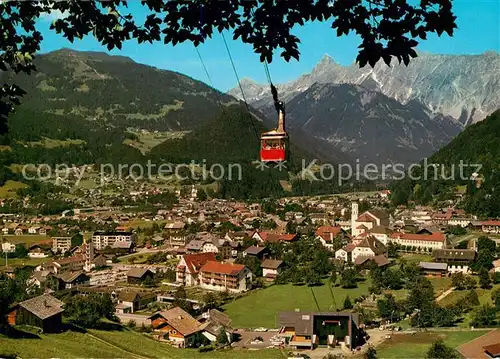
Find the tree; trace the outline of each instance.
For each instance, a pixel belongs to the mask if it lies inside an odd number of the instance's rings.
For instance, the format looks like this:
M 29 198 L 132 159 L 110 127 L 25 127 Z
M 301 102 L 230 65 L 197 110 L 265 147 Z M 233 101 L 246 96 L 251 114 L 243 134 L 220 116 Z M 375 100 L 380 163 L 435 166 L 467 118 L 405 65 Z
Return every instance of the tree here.
M 384 319 L 391 319 L 395 318 L 399 316 L 399 308 L 394 296 L 393 295 L 389 293 L 390 294 L 385 294 L 385 295 L 384 299 L 381 299 L 377 300 L 377 306 L 379 315 Z
M 428 33 L 436 33 L 440 36 L 445 31 L 452 37 L 456 25 L 450 0 L 432 0 L 416 3 L 404 1 L 396 2 L 386 0 L 352 4 L 340 1 L 335 2 L 321 1 L 290 1 L 286 3 L 262 1 L 233 0 L 208 2 L 199 0 L 185 2 L 146 0 L 141 3 L 143 8 L 138 14 L 130 14 L 120 0 L 108 1 L 104 3 L 95 1 L 79 2 L 62 2 L 46 0 L 37 2 L 0 2 L 1 23 L 0 27 L 3 38 L 0 48 L 0 70 L 30 73 L 34 70 L 33 57 L 40 48 L 42 38 L 37 19 L 45 13 L 60 12 L 65 16 L 52 23 L 51 30 L 61 34 L 70 42 L 91 35 L 110 50 L 121 47 L 126 40 L 135 39 L 138 43 L 149 42 L 161 42 L 174 45 L 187 41 L 197 46 L 216 31 L 232 30 L 234 40 L 239 38 L 245 43 L 251 44 L 262 61 L 272 62 L 273 52 L 279 48 L 284 59 L 288 61 L 292 58 L 299 59 L 298 44 L 301 40 L 291 33 L 292 28 L 311 20 L 332 21 L 332 27 L 340 37 L 355 31 L 362 39 L 356 62 L 362 67 L 368 63 L 372 67 L 381 59 L 389 65 L 393 56 L 406 64 L 418 54 L 414 50 L 420 39 L 426 39 Z M 15 85 L 6 83 L 0 89 L 0 114 L 2 125 L 0 133 L 6 132 L 6 118 L 25 91 Z
M 88 295 L 76 295 L 66 304 L 66 308 L 64 315 L 73 321 L 85 327 L 90 328 L 95 327 L 101 318 L 113 319 L 114 315 L 114 305 L 111 298 L 108 294 L 102 296 L 98 294 L 92 293 Z
M 353 307 L 352 303 L 350 299 L 349 295 L 347 295 L 344 301 L 343 305 L 343 309 L 352 309 Z
M 71 246 L 74 247 L 81 246 L 83 243 L 83 238 L 82 234 L 78 233 L 71 238 Z
M 496 308 L 488 304 L 484 304 L 478 309 L 477 309 L 471 322 L 471 325 L 477 327 L 487 327 L 491 326 L 496 325 Z
M 433 343 L 428 350 L 426 354 L 426 359 L 457 359 L 458 355 L 456 351 L 452 348 L 445 345 L 443 339 L 439 339 Z
M 206 292 L 208 293 L 204 294 L 202 301 L 204 302 L 204 306 L 205 310 L 214 309 L 218 308 L 220 304 L 218 298 L 216 294 L 212 292 Z
M 341 276 L 340 283 L 343 288 L 356 288 L 357 286 L 357 279 L 358 273 L 356 269 L 354 268 L 346 268 L 341 274 Z
M 377 358 L 377 354 L 376 350 L 373 346 L 369 346 L 367 351 L 364 355 L 364 359 L 375 359 Z
M 488 289 L 491 288 L 491 279 L 489 273 L 487 269 L 483 267 L 479 272 L 479 281 L 480 287 L 484 289 Z
M 229 344 L 229 342 L 226 331 L 222 325 L 217 336 L 217 344 L 221 345 L 222 346 Z
M 255 277 L 256 276 L 262 276 L 262 272 L 261 263 L 259 259 L 253 256 L 248 256 L 242 257 L 244 256 L 240 256 L 234 261 L 238 264 L 242 264 L 248 267 Z
M 496 289 L 496 290 L 492 292 L 491 297 L 492 300 L 495 307 L 498 312 L 500 312 L 500 289 Z
M 469 290 L 463 300 L 468 305 L 472 307 L 472 306 L 476 306 L 480 304 L 477 292 L 473 289 Z
M 337 279 L 337 274 L 336 269 L 334 269 L 331 274 L 330 277 L 330 281 L 332 286 L 335 286 Z

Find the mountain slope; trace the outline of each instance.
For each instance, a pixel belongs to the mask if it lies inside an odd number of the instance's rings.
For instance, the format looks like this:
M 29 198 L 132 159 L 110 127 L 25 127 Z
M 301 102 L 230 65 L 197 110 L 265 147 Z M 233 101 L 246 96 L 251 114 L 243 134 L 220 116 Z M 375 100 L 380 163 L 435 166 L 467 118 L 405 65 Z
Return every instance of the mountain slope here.
M 80 52 L 64 49 L 39 56 L 34 60 L 38 70 L 30 76 L 0 73 L 0 78 L 5 81 L 13 81 L 28 92 L 9 120 L 9 135 L 0 138 L 0 144 L 10 146 L 11 151 L 1 153 L 7 163 L 46 163 L 50 164 L 68 162 L 76 164 L 112 162 L 110 163 L 130 163 L 144 161 L 148 150 L 168 137 L 172 131 L 191 131 L 218 116 L 224 108 L 234 107 L 245 108 L 233 97 L 221 93 L 205 84 L 181 74 L 136 63 L 129 58 L 96 52 Z M 141 140 L 150 141 L 141 148 Z M 257 116 L 262 116 L 256 111 Z
M 420 103 L 412 101 L 405 105 L 376 91 L 371 91 L 357 85 L 348 85 L 320 84 L 316 83 L 303 92 L 291 98 L 286 104 L 287 120 L 287 127 L 292 135 L 298 132 L 305 134 L 321 146 L 322 151 L 344 152 L 353 159 L 359 159 L 360 163 L 404 163 L 415 162 L 431 154 L 449 142 L 453 136 L 460 132 L 461 126 L 451 119 L 440 115 L 434 116 Z M 266 107 L 265 113 L 272 112 L 273 107 Z
M 315 83 L 352 84 L 357 84 L 369 89 L 379 91 L 405 104 L 413 100 L 419 101 L 435 113 L 441 113 L 452 116 L 464 124 L 469 124 L 480 120 L 500 107 L 500 53 L 487 52 L 480 55 L 438 55 L 422 53 L 410 63 L 408 67 L 395 63 L 389 67 L 382 63 L 377 64 L 373 69 L 369 67 L 361 68 L 354 64 L 350 66 L 341 66 L 326 54 L 309 74 L 305 74 L 296 80 L 278 86 L 278 90 L 282 99 L 287 100 L 304 91 Z M 246 79 L 242 84 L 248 99 L 256 108 L 265 107 L 271 100 L 268 86 L 258 84 L 250 80 Z M 228 92 L 236 97 L 240 96 L 236 88 Z
M 498 160 L 500 156 L 500 145 L 498 141 L 500 134 L 500 109 L 479 123 L 469 126 L 446 146 L 429 158 L 428 165 L 435 164 L 439 166 L 435 172 L 430 166 L 426 173 L 421 169 L 416 169 L 413 173 L 414 180 L 408 178 L 394 183 L 392 199 L 395 205 L 410 201 L 426 204 L 435 201 L 451 200 L 455 199 L 455 191 L 458 186 L 466 186 L 467 192 L 460 205 L 472 213 L 487 217 L 500 217 L 500 165 Z

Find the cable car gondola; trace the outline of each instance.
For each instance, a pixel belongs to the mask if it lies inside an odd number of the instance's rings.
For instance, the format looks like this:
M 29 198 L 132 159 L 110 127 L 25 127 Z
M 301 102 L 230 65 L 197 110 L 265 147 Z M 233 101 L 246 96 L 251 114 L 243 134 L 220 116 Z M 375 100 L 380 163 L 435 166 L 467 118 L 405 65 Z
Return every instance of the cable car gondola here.
M 261 134 L 260 143 L 261 141 L 260 156 L 261 162 L 271 162 L 275 163 L 287 161 L 288 143 L 288 135 L 285 129 L 285 110 L 283 102 L 280 101 L 276 103 L 276 107 L 278 114 L 278 125 L 276 129 Z

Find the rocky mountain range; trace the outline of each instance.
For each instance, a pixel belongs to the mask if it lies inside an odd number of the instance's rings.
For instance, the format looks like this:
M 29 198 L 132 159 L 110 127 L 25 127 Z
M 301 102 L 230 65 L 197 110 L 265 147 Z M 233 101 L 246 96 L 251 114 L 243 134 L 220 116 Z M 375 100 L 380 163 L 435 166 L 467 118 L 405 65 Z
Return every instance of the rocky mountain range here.
M 311 73 L 305 74 L 294 81 L 277 86 L 281 97 L 286 100 L 306 90 L 315 83 L 325 83 L 340 84 L 345 83 L 359 85 L 368 89 L 378 91 L 405 104 L 412 100 L 417 100 L 433 112 L 451 116 L 465 125 L 479 121 L 500 107 L 500 54 L 495 52 L 487 52 L 480 55 L 442 55 L 422 53 L 407 66 L 395 62 L 389 67 L 380 61 L 374 68 L 367 66 L 361 69 L 355 64 L 348 66 L 343 66 L 337 63 L 328 55 L 324 55 L 320 62 L 314 67 Z M 243 79 L 242 85 L 249 102 L 257 108 L 263 107 L 271 101 L 269 85 L 259 85 L 250 79 Z M 239 89 L 235 88 L 228 93 L 236 97 L 241 97 Z
M 371 163 L 381 164 L 414 162 L 432 154 L 448 143 L 461 129 L 461 125 L 449 117 L 441 115 L 435 115 L 419 102 L 414 100 L 404 104 L 377 91 L 369 90 L 359 85 L 343 84 L 323 84 L 315 83 L 306 90 L 288 100 L 286 109 L 287 113 L 287 127 L 292 140 L 306 137 L 319 144 L 318 148 L 324 153 L 344 153 L 349 155 L 351 159 L 362 164 Z M 268 117 L 273 116 L 274 107 L 265 107 Z
M 467 125 L 481 120 L 500 106 L 500 57 L 498 53 L 489 52 L 481 55 L 435 55 L 422 53 L 407 66 L 396 64 L 389 67 L 382 63 L 376 64 L 376 68 L 340 65 L 327 55 L 308 73 L 291 82 L 277 86 L 280 98 L 285 101 L 287 109 L 287 126 L 293 137 L 298 137 L 303 141 L 316 142 L 318 147 L 324 153 L 341 151 L 360 162 L 407 163 L 419 160 L 430 155 L 445 145 Z M 248 102 L 274 119 L 275 113 L 268 85 L 261 85 L 249 79 L 243 79 L 242 84 Z M 239 87 L 228 92 L 233 96 L 240 97 Z

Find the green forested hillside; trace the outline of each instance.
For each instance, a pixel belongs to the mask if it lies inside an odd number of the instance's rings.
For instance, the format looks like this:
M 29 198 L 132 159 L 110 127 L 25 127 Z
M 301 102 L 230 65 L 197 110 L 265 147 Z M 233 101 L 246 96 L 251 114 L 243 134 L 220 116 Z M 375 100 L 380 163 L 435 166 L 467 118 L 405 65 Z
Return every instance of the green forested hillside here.
M 148 160 L 158 165 L 162 163 L 198 163 L 241 164 L 242 175 L 240 180 L 225 178 L 219 181 L 219 194 L 224 197 L 248 198 L 285 195 L 280 181 L 291 181 L 293 194 L 324 193 L 334 191 L 333 184 L 324 182 L 312 184 L 293 178 L 301 168 L 302 160 L 316 157 L 304 153 L 291 138 L 291 155 L 284 169 L 255 169 L 259 156 L 259 135 L 265 130 L 260 113 L 253 111 L 250 115 L 244 105 L 232 97 L 221 93 L 200 82 L 180 74 L 135 63 L 129 58 L 92 52 L 80 52 L 65 49 L 38 56 L 35 61 L 38 71 L 29 76 L 0 73 L 1 81 L 16 75 L 15 82 L 27 92 L 21 104 L 9 118 L 9 133 L 0 139 L 0 186 L 9 179 L 22 180 L 7 168 L 12 164 L 48 164 L 52 166 L 59 163 L 74 165 L 110 163 L 114 165 L 132 163 L 146 164 Z M 167 136 L 182 132 L 181 136 Z M 140 142 L 149 139 L 148 143 Z
M 416 180 L 407 179 L 395 182 L 393 186 L 392 202 L 396 205 L 410 201 L 414 201 L 418 204 L 425 204 L 454 198 L 457 189 L 461 186 L 467 187 L 467 192 L 460 205 L 470 212 L 489 217 L 500 217 L 500 109 L 484 120 L 467 128 L 461 133 L 449 144 L 428 159 L 428 164 L 436 164 L 440 166 L 435 170 L 428 166 L 427 179 L 423 178 Z M 413 171 L 413 176 L 425 176 L 423 169 Z M 472 179 L 474 172 L 478 172 L 475 180 Z M 460 171 L 460 163 L 462 163 L 462 175 Z M 479 171 L 477 165 L 482 165 Z

